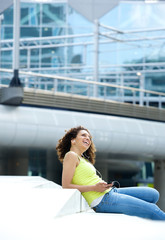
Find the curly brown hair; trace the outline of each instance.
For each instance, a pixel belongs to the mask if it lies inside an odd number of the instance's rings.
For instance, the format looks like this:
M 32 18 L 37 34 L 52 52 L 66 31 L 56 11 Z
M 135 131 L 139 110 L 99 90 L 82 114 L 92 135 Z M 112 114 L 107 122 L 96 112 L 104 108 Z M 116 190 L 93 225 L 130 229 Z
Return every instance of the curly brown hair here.
M 82 126 L 78 126 L 78 127 L 71 128 L 71 129 L 67 131 L 65 135 L 59 140 L 57 145 L 56 148 L 58 157 L 61 163 L 63 163 L 63 160 L 65 155 L 69 150 L 70 152 L 71 144 L 71 140 L 75 138 L 76 138 L 77 135 L 79 131 L 84 130 L 85 130 L 91 135 L 88 129 L 87 129 Z M 91 144 L 89 148 L 83 153 L 83 156 L 86 158 L 94 165 L 95 161 L 95 155 L 96 149 L 91 137 Z

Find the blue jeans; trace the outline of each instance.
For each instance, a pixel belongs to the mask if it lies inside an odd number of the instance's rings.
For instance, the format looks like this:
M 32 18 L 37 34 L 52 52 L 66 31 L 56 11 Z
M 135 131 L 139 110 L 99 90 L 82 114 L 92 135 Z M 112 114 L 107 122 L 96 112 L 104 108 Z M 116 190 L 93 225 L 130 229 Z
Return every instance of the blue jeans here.
M 156 204 L 159 199 L 159 192 L 155 189 L 147 187 L 129 187 L 127 188 L 114 188 L 108 193 L 106 193 L 101 202 L 95 207 L 95 211 L 97 212 L 106 213 L 120 213 L 128 215 L 151 219 L 154 220 L 165 220 L 165 212 L 162 211 Z

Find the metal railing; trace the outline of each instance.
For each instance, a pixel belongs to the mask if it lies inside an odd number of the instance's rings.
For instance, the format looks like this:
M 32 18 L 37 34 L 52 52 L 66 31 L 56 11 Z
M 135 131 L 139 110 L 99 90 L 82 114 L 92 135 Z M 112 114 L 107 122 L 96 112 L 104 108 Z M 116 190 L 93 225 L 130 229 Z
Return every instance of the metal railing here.
M 158 103 L 158 107 L 162 109 L 162 103 L 165 102 L 165 93 L 137 88 L 124 86 L 102 82 L 98 82 L 90 80 L 85 80 L 63 76 L 47 74 L 36 73 L 32 72 L 19 71 L 19 72 L 23 86 L 26 88 L 42 89 L 52 91 L 53 93 L 60 92 L 76 95 L 83 95 L 89 98 L 93 97 L 102 99 L 107 100 L 113 100 L 121 102 L 129 102 L 135 104 L 150 106 L 150 102 L 156 101 Z M 8 74 L 7 78 L 10 79 L 12 78 L 13 70 L 11 69 L 6 69 L 0 68 L 0 72 Z M 0 84 L 1 88 L 4 84 L 1 80 Z

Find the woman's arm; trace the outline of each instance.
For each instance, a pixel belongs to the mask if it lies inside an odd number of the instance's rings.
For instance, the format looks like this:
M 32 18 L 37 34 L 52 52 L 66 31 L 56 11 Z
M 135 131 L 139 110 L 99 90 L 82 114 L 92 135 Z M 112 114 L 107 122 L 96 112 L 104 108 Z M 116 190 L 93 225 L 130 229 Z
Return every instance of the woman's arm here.
M 112 184 L 108 184 L 104 182 L 100 182 L 94 185 L 76 185 L 71 183 L 74 175 L 75 170 L 79 163 L 79 162 L 78 158 L 76 154 L 72 152 L 68 152 L 65 156 L 63 163 L 62 183 L 62 187 L 65 188 L 77 189 L 81 192 L 95 191 L 99 192 L 103 192 L 112 186 L 110 185 Z

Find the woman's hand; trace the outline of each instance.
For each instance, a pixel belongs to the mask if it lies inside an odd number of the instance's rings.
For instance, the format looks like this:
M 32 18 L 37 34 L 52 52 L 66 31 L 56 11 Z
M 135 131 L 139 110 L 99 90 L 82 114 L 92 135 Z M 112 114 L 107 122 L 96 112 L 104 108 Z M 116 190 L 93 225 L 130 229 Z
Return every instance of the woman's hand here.
M 103 192 L 110 188 L 110 186 L 111 188 L 113 184 L 107 184 L 107 183 L 103 181 L 101 182 L 100 182 L 96 184 L 95 183 L 94 190 L 94 191 L 99 192 Z

